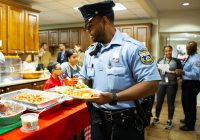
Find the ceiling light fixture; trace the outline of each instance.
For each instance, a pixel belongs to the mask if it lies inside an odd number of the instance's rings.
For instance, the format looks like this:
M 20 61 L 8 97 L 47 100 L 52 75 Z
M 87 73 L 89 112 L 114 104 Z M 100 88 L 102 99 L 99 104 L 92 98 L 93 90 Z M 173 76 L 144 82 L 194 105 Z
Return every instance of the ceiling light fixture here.
M 190 5 L 188 4 L 190 3 L 184 3 L 181 5 L 186 6 Z
M 127 10 L 127 8 L 120 3 L 115 3 L 115 6 L 113 8 L 114 11 L 121 10 Z M 72 9 L 78 10 L 79 7 L 75 7 Z
M 117 11 L 118 10 L 126 10 L 127 8 L 120 3 L 115 3 L 115 7 L 114 5 L 113 10 Z

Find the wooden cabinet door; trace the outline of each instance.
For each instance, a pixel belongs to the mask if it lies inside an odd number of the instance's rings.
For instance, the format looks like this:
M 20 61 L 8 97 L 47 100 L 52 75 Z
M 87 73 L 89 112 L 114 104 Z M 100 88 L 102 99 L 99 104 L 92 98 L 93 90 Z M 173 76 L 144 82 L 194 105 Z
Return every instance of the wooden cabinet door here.
M 70 48 L 70 30 L 66 29 L 67 30 L 59 30 L 59 45 L 61 43 L 65 43 L 67 48 Z
M 6 46 L 7 48 L 7 34 L 6 29 L 7 31 L 6 24 L 6 14 L 5 7 L 6 9 L 5 5 L 1 4 L 0 5 L 0 51 L 3 53 L 7 53 Z
M 58 30 L 50 30 L 49 33 L 49 44 L 47 45 L 52 46 L 58 46 L 59 45 L 58 38 Z
M 93 42 L 90 38 L 89 34 L 85 29 L 81 29 L 81 46 L 84 52 L 85 52 L 85 51 Z
M 151 25 L 134 25 L 134 38 L 139 41 L 143 43 L 144 43 L 150 53 L 151 49 Z
M 29 84 L 25 84 L 13 86 L 7 87 L 5 88 L 7 93 L 8 92 L 9 92 L 22 89 L 32 89 L 32 83 L 27 83 Z
M 46 81 L 42 81 L 40 82 L 34 82 L 33 85 L 33 89 L 38 90 L 42 90 L 43 92 L 44 85 Z
M 5 91 L 3 88 L 0 88 L 0 94 L 3 94 Z
M 44 42 L 48 44 L 48 31 L 39 31 L 39 45 Z
M 38 25 L 39 19 L 39 14 L 26 11 L 25 12 L 25 53 L 30 54 L 37 54 L 39 49 L 39 38 L 38 40 L 39 36 L 38 34 L 39 30 L 39 23 Z
M 8 53 L 15 54 L 20 54 L 24 53 L 24 10 L 19 8 L 11 7 L 13 6 L 8 6 Z
M 73 49 L 76 44 L 80 44 L 80 29 L 71 29 L 70 32 L 70 48 Z
M 120 32 L 126 34 L 132 38 L 134 38 L 134 37 L 133 33 L 134 34 L 133 30 L 133 26 L 123 26 L 121 27 L 120 28 Z

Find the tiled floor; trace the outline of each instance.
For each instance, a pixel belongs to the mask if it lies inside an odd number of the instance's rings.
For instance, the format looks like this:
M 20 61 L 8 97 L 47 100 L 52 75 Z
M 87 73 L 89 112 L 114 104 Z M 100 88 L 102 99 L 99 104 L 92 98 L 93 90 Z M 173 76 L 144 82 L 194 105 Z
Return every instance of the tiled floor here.
M 147 129 L 147 139 L 145 140 L 200 140 L 200 107 L 197 107 L 197 119 L 195 129 L 195 131 L 181 131 L 180 132 L 179 127 L 183 125 L 183 124 L 180 123 L 180 119 L 183 119 L 184 117 L 181 101 L 181 92 L 180 87 L 177 93 L 175 104 L 175 110 L 173 119 L 172 123 L 173 123 L 171 130 L 166 130 L 165 127 L 168 117 L 168 112 L 167 101 L 166 97 L 162 109 L 161 114 L 159 120 L 159 124 L 155 126 L 150 125 Z M 155 116 L 155 105 L 154 103 L 153 112 L 154 118 Z M 153 116 L 151 121 L 152 122 L 153 120 Z

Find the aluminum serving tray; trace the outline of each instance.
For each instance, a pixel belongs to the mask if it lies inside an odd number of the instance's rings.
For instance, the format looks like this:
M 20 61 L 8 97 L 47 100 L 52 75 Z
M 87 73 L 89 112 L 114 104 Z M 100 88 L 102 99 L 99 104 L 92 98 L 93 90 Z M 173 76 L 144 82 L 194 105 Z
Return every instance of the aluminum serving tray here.
M 22 114 L 26 109 L 26 107 L 20 104 L 13 101 L 7 100 L 0 100 L 1 103 L 4 104 L 6 103 L 10 105 L 10 107 L 6 109 L 8 109 L 10 111 L 16 112 L 15 114 L 6 116 L 0 117 L 0 129 L 5 126 L 8 126 L 13 124 L 19 121 L 20 119 L 20 117 Z
M 27 107 L 28 109 L 23 113 L 35 113 L 39 114 L 39 117 L 43 117 L 53 112 L 58 110 L 61 104 L 61 102 L 62 104 L 64 100 L 60 99 L 62 100 L 60 100 L 56 102 L 54 103 L 56 104 L 53 104 L 43 109 L 40 109 L 28 108 L 28 105 Z
M 30 106 L 30 108 L 41 109 L 45 108 L 46 107 L 50 106 L 62 98 L 64 96 L 61 94 L 53 93 L 37 90 L 26 89 L 22 89 L 20 90 L 19 90 L 11 92 L 5 93 L 1 95 L 0 94 L 0 99 L 8 100 L 12 100 L 20 103 L 25 105 L 29 105 L 26 107 L 28 108 L 28 106 Z M 45 97 L 50 97 L 50 100 L 44 101 L 46 102 L 38 103 L 32 103 L 25 101 L 15 99 L 11 99 L 11 97 L 17 96 L 19 94 L 25 94 L 23 93 L 39 94 L 43 95 Z

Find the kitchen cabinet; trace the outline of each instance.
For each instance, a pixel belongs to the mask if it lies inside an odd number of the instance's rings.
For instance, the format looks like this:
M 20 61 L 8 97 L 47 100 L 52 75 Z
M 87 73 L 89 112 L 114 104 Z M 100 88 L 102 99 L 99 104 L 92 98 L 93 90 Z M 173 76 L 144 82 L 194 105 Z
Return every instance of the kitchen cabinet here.
M 0 0 L 0 42 L 2 42 L 2 45 L 0 45 L 0 51 L 1 51 L 5 54 L 25 54 L 23 53 L 32 54 L 37 54 L 38 52 L 38 38 L 39 40 L 38 33 L 38 24 L 39 20 L 38 18 L 38 14 L 40 11 L 32 9 L 33 8 L 28 7 L 15 3 L 5 0 Z
M 70 48 L 70 30 L 68 29 L 64 30 L 59 30 L 59 45 L 61 43 L 65 43 L 66 44 L 66 48 Z
M 78 28 L 73 28 L 59 29 L 53 30 L 53 29 L 45 31 L 41 31 L 39 32 L 39 36 L 40 44 L 45 38 L 47 41 L 49 36 L 49 40 L 48 43 L 53 45 L 48 45 L 51 46 L 56 46 L 60 43 L 65 43 L 67 44 L 67 48 L 71 48 L 72 50 L 76 44 L 80 44 L 82 47 L 84 52 L 91 44 L 95 43 L 90 38 L 90 37 L 86 29 L 84 28 L 80 28 L 76 27 Z M 151 50 L 151 28 L 152 24 L 150 23 L 141 23 L 143 24 L 138 24 L 120 25 L 115 25 L 115 26 L 120 32 L 124 33 L 133 38 L 145 44 L 145 45 L 150 52 Z M 50 33 L 47 35 L 48 31 Z
M 73 49 L 76 44 L 80 44 L 80 29 L 71 29 L 70 32 L 70 48 Z
M 6 20 L 5 15 L 6 17 L 6 13 L 5 9 L 6 11 L 5 7 L 6 8 L 4 4 L 0 4 L 0 51 L 3 53 L 7 53 L 6 49 L 7 43 L 6 41 L 7 39 L 6 24 Z
M 22 89 L 32 89 L 32 83 L 27 83 L 29 84 L 23 84 L 14 86 L 6 87 L 5 86 L 5 91 L 8 92 L 9 92 Z
M 3 94 L 5 92 L 3 88 L 0 88 L 0 94 Z
M 48 44 L 48 31 L 39 31 L 39 45 L 44 42 Z
M 133 31 L 134 27 L 132 26 L 121 26 L 123 27 L 119 27 L 120 32 L 124 33 L 125 34 L 126 34 L 132 38 L 134 38 L 134 32 Z
M 38 25 L 39 19 L 39 15 L 38 13 L 28 12 L 30 11 L 25 11 L 25 53 L 28 54 L 37 54 L 39 49 L 39 44 L 38 40 L 39 36 L 38 31 L 39 33 L 39 23 Z
M 24 11 L 23 9 L 11 6 L 8 6 L 8 53 L 11 54 L 23 54 L 24 52 Z
M 49 41 L 48 45 L 51 46 L 58 46 L 59 45 L 58 38 L 58 30 L 50 30 L 49 33 Z
M 43 90 L 44 86 L 44 85 L 46 81 L 41 81 L 39 82 L 34 82 L 33 85 L 33 89 L 36 90 Z
M 84 51 L 93 43 L 92 39 L 90 39 L 89 33 L 85 30 L 87 29 L 81 29 L 81 43 L 80 43 L 82 48 Z
M 144 43 L 150 53 L 151 49 L 151 26 L 153 25 L 149 24 L 145 24 L 147 25 L 134 25 L 134 38 L 139 41 L 143 43 Z

